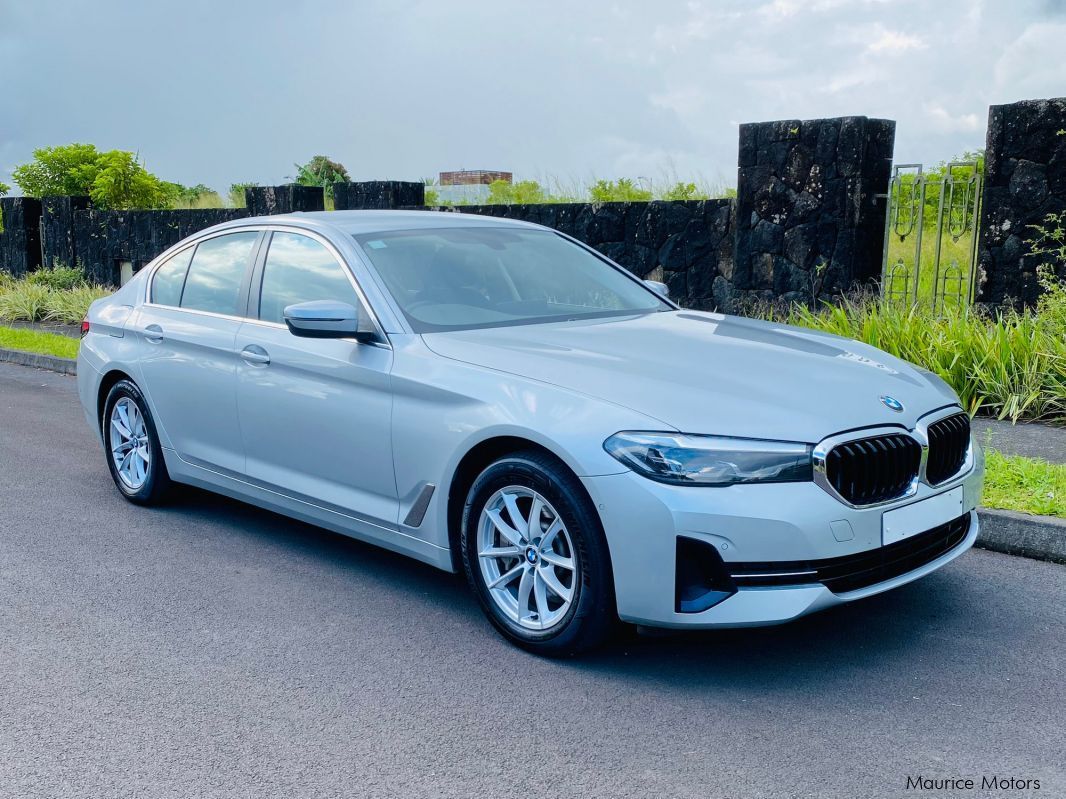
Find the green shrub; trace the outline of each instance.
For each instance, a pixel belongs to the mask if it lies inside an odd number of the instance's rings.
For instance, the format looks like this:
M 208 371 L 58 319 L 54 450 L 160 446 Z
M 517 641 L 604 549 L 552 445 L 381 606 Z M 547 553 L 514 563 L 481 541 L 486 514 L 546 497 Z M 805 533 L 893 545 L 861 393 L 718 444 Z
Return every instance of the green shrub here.
M 78 324 L 83 320 L 92 302 L 110 294 L 111 290 L 104 287 L 92 285 L 82 285 L 66 291 L 53 291 L 48 298 L 45 321 L 52 321 L 67 324 Z
M 1066 292 L 1051 295 L 1036 311 L 1002 311 L 987 315 L 974 309 L 943 309 L 935 314 L 923 305 L 904 307 L 874 299 L 845 301 L 841 306 L 826 306 L 816 311 L 796 305 L 785 315 L 788 322 L 862 341 L 939 374 L 958 394 L 970 413 L 1018 419 L 1066 421 Z
M 0 294 L 0 319 L 10 321 L 40 321 L 44 319 L 48 309 L 48 303 L 51 293 L 50 288 L 24 280 L 18 282 Z
M 84 317 L 90 304 L 97 299 L 109 295 L 112 291 L 105 287 L 87 284 L 79 270 L 60 268 L 39 271 L 22 280 L 0 279 L 0 321 L 56 322 L 67 324 L 78 324 Z M 76 281 L 72 273 L 77 273 Z
M 86 284 L 85 274 L 80 269 L 73 267 L 68 267 L 57 264 L 53 267 L 40 270 L 30 273 L 26 279 L 28 283 L 46 287 L 52 290 L 63 291 L 72 289 Z

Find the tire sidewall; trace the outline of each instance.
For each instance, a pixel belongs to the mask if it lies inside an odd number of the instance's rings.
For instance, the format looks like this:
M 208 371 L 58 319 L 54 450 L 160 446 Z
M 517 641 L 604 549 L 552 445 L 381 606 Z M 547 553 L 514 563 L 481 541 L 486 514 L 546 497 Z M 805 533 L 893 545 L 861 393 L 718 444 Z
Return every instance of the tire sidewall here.
M 471 487 L 464 507 L 460 542 L 465 573 L 482 607 L 495 627 L 512 642 L 536 652 L 555 655 L 573 654 L 598 642 L 611 620 L 603 617 L 614 615 L 612 586 L 606 545 L 598 517 L 579 485 L 562 464 L 556 466 L 542 456 L 521 454 L 502 458 L 485 469 Z M 533 490 L 549 501 L 563 520 L 575 549 L 578 571 L 574 581 L 575 597 L 565 617 L 546 631 L 529 630 L 512 621 L 498 608 L 485 583 L 478 557 L 478 531 L 482 510 L 496 491 L 509 486 L 520 486 Z
M 133 382 L 125 379 L 119 381 L 112 387 L 107 396 L 101 421 L 101 433 L 108 467 L 116 486 L 126 499 L 137 504 L 144 504 L 159 498 L 168 481 L 156 426 L 143 394 Z M 140 488 L 133 490 L 121 480 L 111 453 L 110 436 L 110 419 L 114 407 L 123 397 L 133 401 L 144 419 L 149 441 L 150 459 L 147 478 Z

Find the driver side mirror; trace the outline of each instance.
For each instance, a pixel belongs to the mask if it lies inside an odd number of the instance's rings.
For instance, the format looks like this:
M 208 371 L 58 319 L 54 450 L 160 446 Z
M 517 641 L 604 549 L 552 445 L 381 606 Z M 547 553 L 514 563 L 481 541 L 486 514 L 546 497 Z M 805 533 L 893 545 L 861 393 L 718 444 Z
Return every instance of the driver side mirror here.
M 311 338 L 353 338 L 362 343 L 377 341 L 377 334 L 369 317 L 364 308 L 341 302 L 329 300 L 322 300 L 293 304 L 284 308 L 283 317 L 291 333 L 296 336 Z
M 653 291 L 665 298 L 669 298 L 670 294 L 668 286 L 662 282 L 651 280 L 643 280 L 644 284 Z

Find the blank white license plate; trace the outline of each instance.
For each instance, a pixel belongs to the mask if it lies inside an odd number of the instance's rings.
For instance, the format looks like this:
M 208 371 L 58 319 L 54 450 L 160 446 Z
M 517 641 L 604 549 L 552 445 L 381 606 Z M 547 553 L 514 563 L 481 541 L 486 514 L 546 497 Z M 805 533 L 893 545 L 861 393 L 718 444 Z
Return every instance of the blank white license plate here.
M 952 490 L 926 499 L 901 508 L 885 512 L 882 517 L 883 533 L 883 545 L 894 543 L 926 531 L 955 519 L 962 515 L 963 497 L 963 488 L 960 486 Z

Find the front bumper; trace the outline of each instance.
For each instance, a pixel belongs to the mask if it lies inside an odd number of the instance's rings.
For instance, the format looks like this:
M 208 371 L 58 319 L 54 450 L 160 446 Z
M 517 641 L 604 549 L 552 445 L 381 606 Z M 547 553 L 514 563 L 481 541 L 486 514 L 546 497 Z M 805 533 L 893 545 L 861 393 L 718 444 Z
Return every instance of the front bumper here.
M 983 478 L 983 460 L 978 456 L 971 471 L 934 489 L 922 483 L 913 496 L 873 508 L 849 508 L 813 483 L 752 484 L 718 488 L 662 485 L 632 473 L 582 478 L 603 522 L 611 554 L 619 616 L 625 621 L 658 627 L 693 628 L 761 626 L 782 623 L 816 611 L 892 589 L 938 569 L 972 547 L 978 533 L 977 505 Z M 828 561 L 882 548 L 882 514 L 948 491 L 960 486 L 963 490 L 963 512 L 970 516 L 965 538 L 940 555 L 906 572 L 860 588 L 835 593 L 813 577 L 797 578 L 797 585 L 742 587 L 723 601 L 699 612 L 679 612 L 676 602 L 678 539 L 692 539 L 713 547 L 729 572 L 731 564 L 763 564 Z

